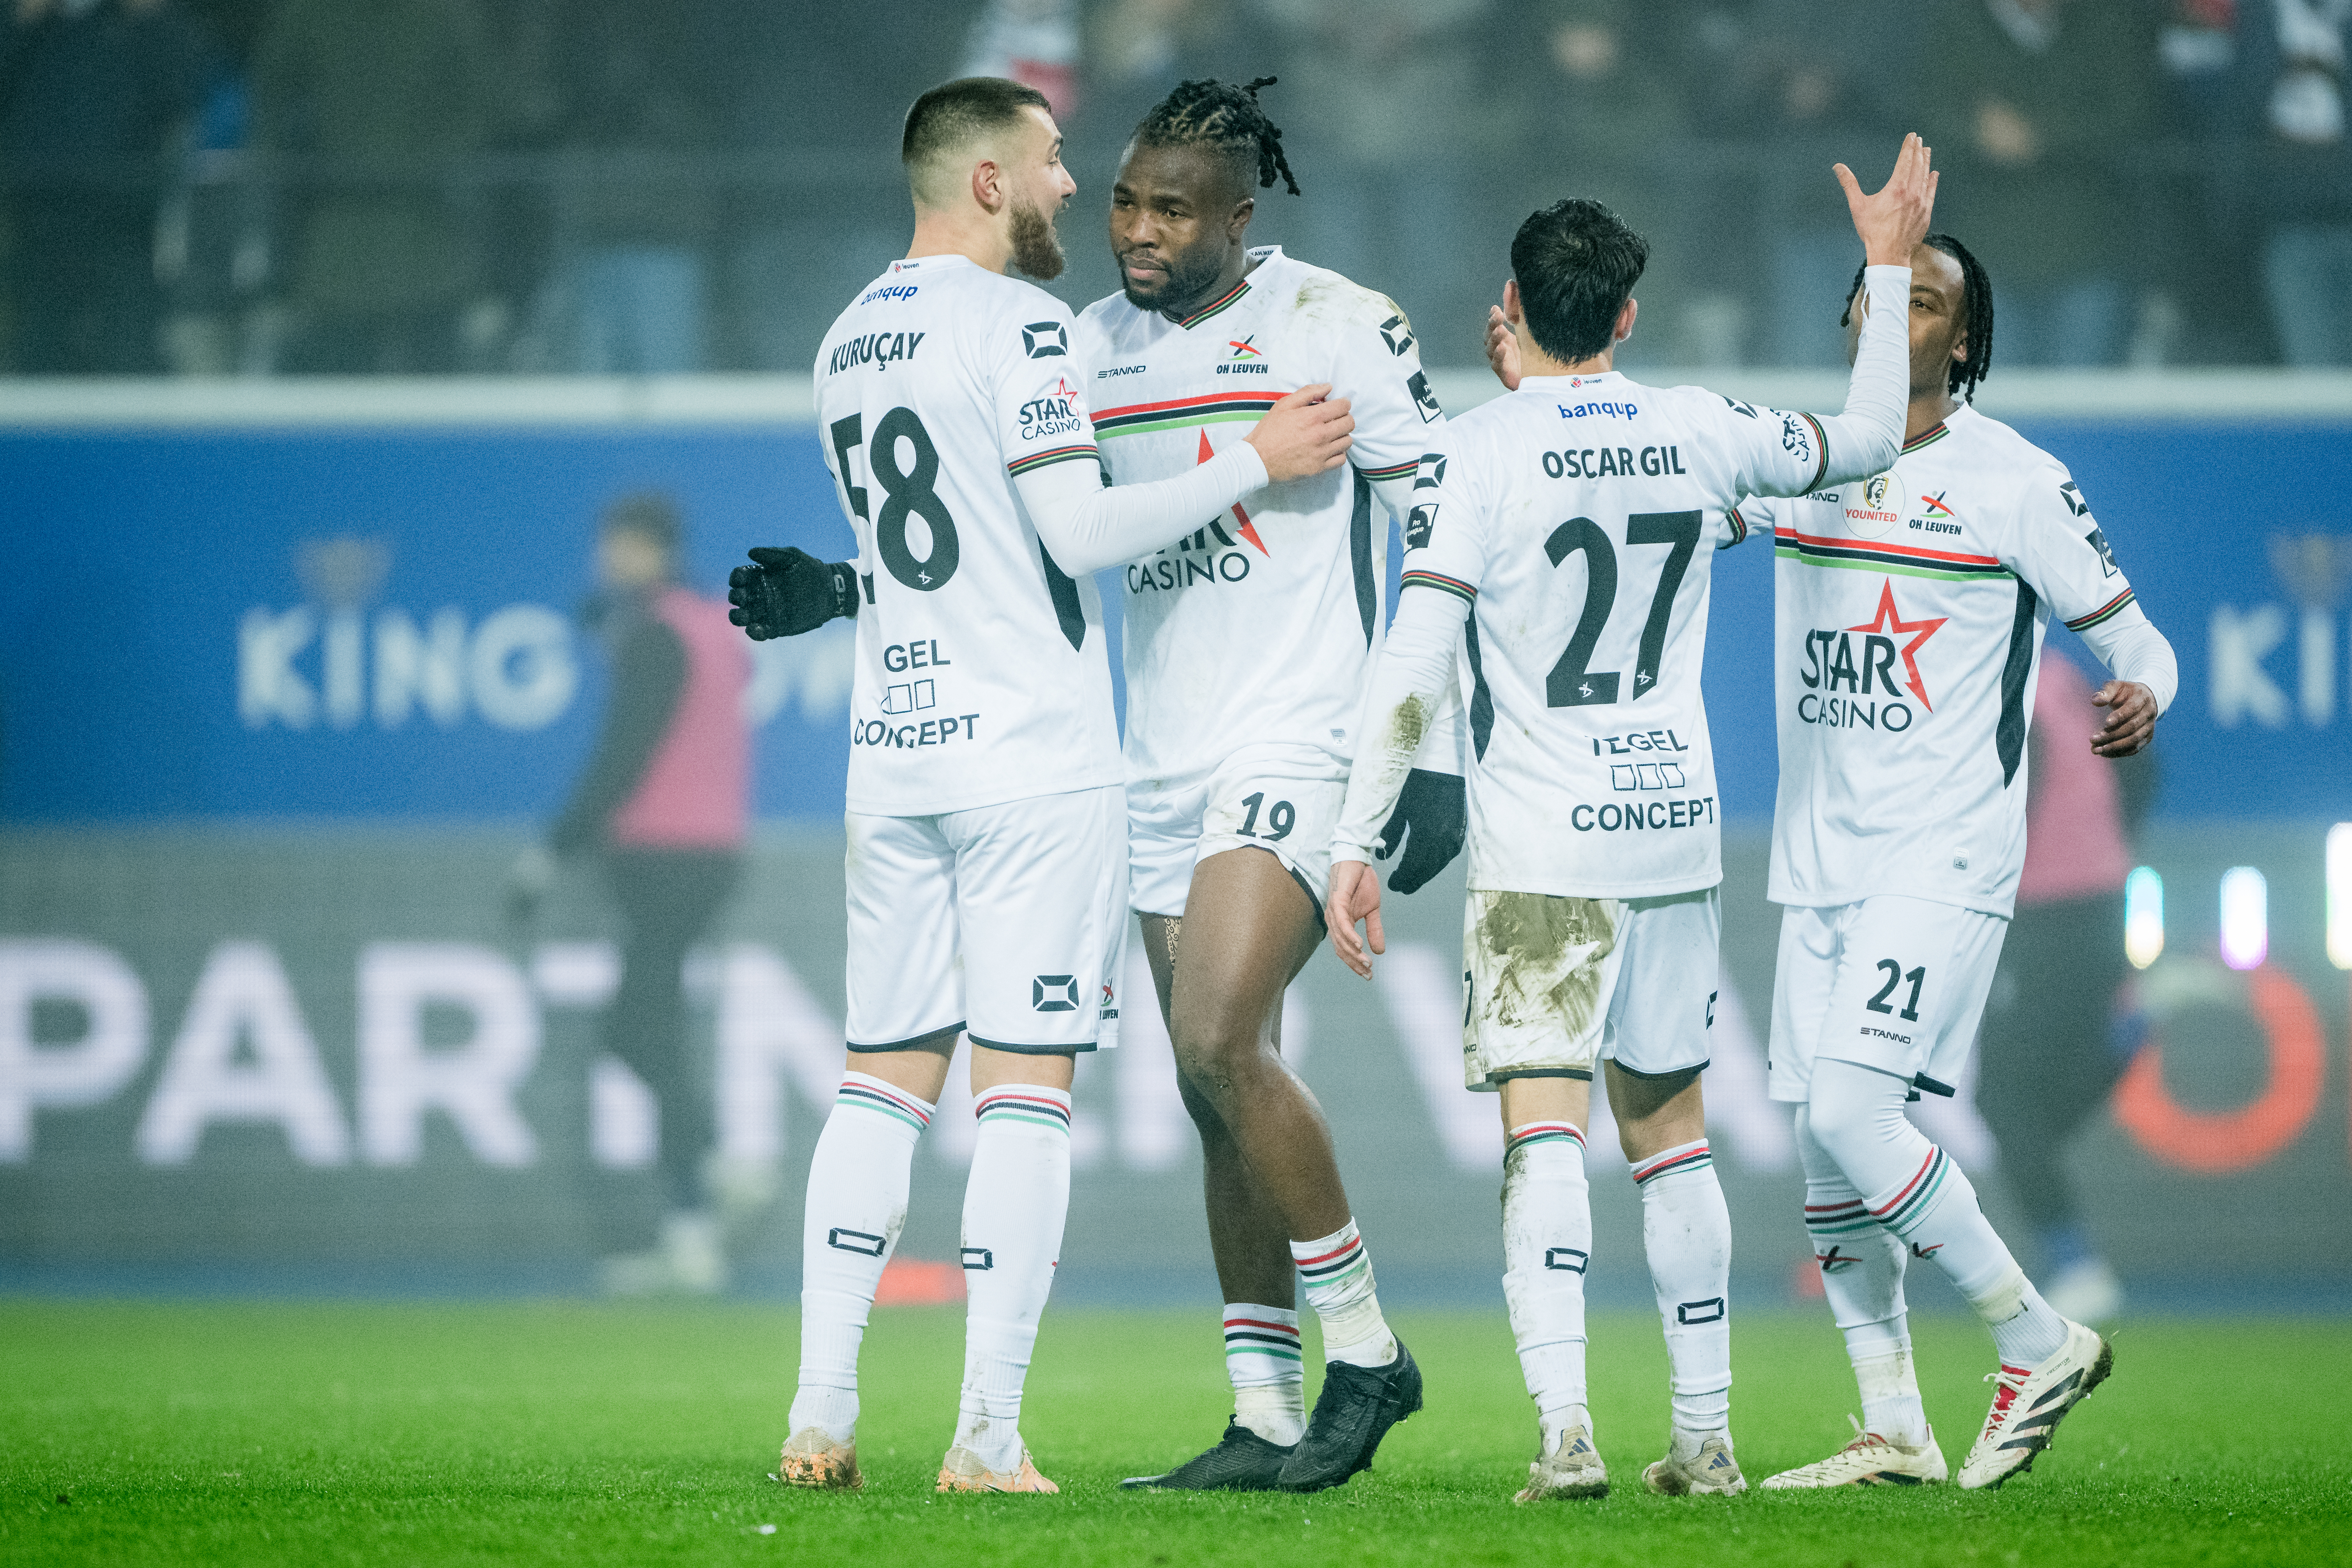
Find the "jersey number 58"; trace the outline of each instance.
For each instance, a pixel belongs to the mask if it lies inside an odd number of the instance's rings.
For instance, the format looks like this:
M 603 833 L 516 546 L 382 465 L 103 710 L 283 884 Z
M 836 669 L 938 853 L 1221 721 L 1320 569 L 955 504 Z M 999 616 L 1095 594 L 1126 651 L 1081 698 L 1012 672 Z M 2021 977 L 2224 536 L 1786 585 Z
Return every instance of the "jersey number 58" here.
M 961 555 L 955 521 L 935 489 L 940 466 L 937 448 L 919 417 L 910 407 L 890 409 L 877 423 L 866 462 L 887 497 L 877 518 L 868 513 L 868 490 L 851 482 L 850 457 L 862 441 L 862 416 L 853 415 L 832 423 L 829 433 L 839 462 L 841 480 L 853 513 L 872 524 L 877 549 L 886 568 L 897 581 L 919 592 L 936 592 L 954 576 Z M 908 545 L 908 519 L 920 518 L 929 535 L 929 552 L 919 559 Z M 910 445 L 914 457 L 911 472 L 901 467 L 898 448 L 902 438 Z

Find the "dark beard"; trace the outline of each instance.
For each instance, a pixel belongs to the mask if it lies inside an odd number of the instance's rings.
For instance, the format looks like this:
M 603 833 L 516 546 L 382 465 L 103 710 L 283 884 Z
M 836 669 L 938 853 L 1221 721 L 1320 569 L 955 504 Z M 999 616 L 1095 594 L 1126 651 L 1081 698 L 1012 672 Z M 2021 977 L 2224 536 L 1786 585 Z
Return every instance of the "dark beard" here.
M 1176 321 L 1205 303 L 1223 268 L 1226 257 L 1220 251 L 1213 251 L 1192 265 L 1171 264 L 1165 281 L 1152 296 L 1138 295 L 1121 269 L 1122 290 L 1129 302 L 1139 310 L 1162 313 Z
M 1021 271 L 1039 280 L 1054 280 L 1065 268 L 1066 258 L 1056 234 L 1051 215 L 1035 208 L 1015 204 L 1011 214 L 1012 264 Z

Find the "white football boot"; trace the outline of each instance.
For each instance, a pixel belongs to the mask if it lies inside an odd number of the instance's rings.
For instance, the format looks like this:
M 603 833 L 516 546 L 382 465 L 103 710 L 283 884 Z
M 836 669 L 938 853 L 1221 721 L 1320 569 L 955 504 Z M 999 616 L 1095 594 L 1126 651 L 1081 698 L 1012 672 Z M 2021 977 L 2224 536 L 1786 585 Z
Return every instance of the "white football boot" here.
M 935 1490 L 940 1492 L 1058 1493 L 1058 1486 L 1038 1471 L 1024 1447 L 1018 1468 L 1009 1473 L 988 1470 L 977 1454 L 959 1444 L 950 1449 L 939 1472 Z
M 1514 1501 L 1519 1504 L 1559 1499 L 1598 1499 L 1606 1497 L 1609 1488 L 1605 1464 L 1592 1444 L 1588 1428 L 1580 1425 L 1565 1430 L 1553 1448 L 1530 1465 L 1528 1485 L 1515 1495 Z
M 1986 1380 L 1996 1384 L 1995 1395 L 1983 1429 L 1969 1450 L 1957 1478 L 1959 1487 L 1969 1489 L 1997 1487 L 2014 1475 L 2029 1469 L 2039 1452 L 2049 1447 L 2058 1423 L 2112 1373 L 2112 1346 L 2092 1329 L 2070 1321 L 2065 1342 L 2057 1352 L 2031 1370 L 2004 1365 Z
M 856 1462 L 855 1441 L 842 1445 L 834 1442 L 821 1426 L 810 1426 L 793 1434 L 781 1451 L 779 1468 L 773 1478 L 783 1485 L 815 1489 L 860 1490 L 865 1483 Z
M 1797 1489 L 1889 1485 L 1905 1486 L 1941 1484 L 1949 1479 L 1948 1468 L 1930 1428 L 1922 1445 L 1908 1447 L 1864 1429 L 1850 1415 L 1856 1436 L 1844 1448 L 1824 1460 L 1773 1475 L 1759 1483 L 1762 1489 Z
M 1712 1435 L 1694 1446 L 1684 1432 L 1675 1431 L 1667 1456 L 1645 1468 L 1643 1477 L 1644 1487 L 1651 1492 L 1664 1495 L 1741 1495 L 1747 1490 L 1747 1483 L 1738 1466 L 1728 1437 Z

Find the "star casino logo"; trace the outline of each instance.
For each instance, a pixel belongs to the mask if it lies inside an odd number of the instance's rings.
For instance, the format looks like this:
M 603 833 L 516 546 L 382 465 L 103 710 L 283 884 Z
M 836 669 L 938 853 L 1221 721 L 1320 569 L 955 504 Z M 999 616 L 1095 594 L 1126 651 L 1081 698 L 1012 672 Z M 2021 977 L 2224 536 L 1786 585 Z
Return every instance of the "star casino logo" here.
M 1900 616 L 1893 594 L 1891 578 L 1885 581 L 1874 622 L 1843 628 L 1847 631 L 1882 637 L 1888 635 L 1910 637 L 1898 650 L 1905 668 L 1905 685 L 1931 713 L 1933 710 L 1916 664 L 1917 650 L 1946 623 L 1947 616 L 1905 622 Z

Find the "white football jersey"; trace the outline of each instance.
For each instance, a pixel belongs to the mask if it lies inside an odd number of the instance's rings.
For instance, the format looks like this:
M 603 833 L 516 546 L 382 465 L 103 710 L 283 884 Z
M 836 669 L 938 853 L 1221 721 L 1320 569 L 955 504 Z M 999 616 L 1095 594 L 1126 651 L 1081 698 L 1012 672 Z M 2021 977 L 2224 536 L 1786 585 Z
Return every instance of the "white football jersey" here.
M 1720 882 L 1720 802 L 1700 685 L 1714 551 L 1743 537 L 1732 510 L 1742 495 L 1815 487 L 1828 463 L 1822 427 L 1811 416 L 1743 405 L 1696 387 L 1650 388 L 1615 374 L 1537 378 L 1454 421 L 1418 483 L 1402 582 L 1469 600 L 1470 887 L 1619 900 L 1699 890 Z
M 1412 477 L 1442 419 L 1405 317 L 1387 297 L 1264 247 L 1240 285 L 1178 323 L 1113 295 L 1087 308 L 1077 324 L 1104 466 L 1119 485 L 1169 479 L 1244 438 L 1278 398 L 1303 385 L 1326 382 L 1350 402 L 1355 428 L 1349 465 L 1313 479 L 1272 485 L 1212 519 L 1192 536 L 1124 567 L 1127 755 L 1129 787 L 1145 790 L 1204 771 L 1253 742 L 1313 743 L 1343 763 L 1351 758 L 1365 677 L 1383 635 L 1389 512 L 1402 519 Z
M 843 312 L 827 334 L 814 365 L 820 435 L 856 539 L 860 587 L 847 807 L 866 815 L 926 816 L 1121 782 L 1099 596 L 1091 577 L 1072 579 L 1044 549 L 1012 480 L 1015 475 L 1058 462 L 1098 462 L 1067 309 L 1045 291 L 952 255 L 897 261 Z
M 1740 521 L 1770 531 L 1776 552 L 1776 695 L 1780 765 L 1769 896 L 1781 904 L 1830 907 L 1886 893 L 1939 900 L 2005 917 L 2011 913 L 2026 845 L 2026 736 L 2044 629 L 2053 614 L 2077 631 L 2098 626 L 2134 603 L 2134 594 L 2067 468 L 2006 426 L 1963 405 L 1944 424 L 1906 443 L 1890 472 L 1792 500 L 1742 505 Z

